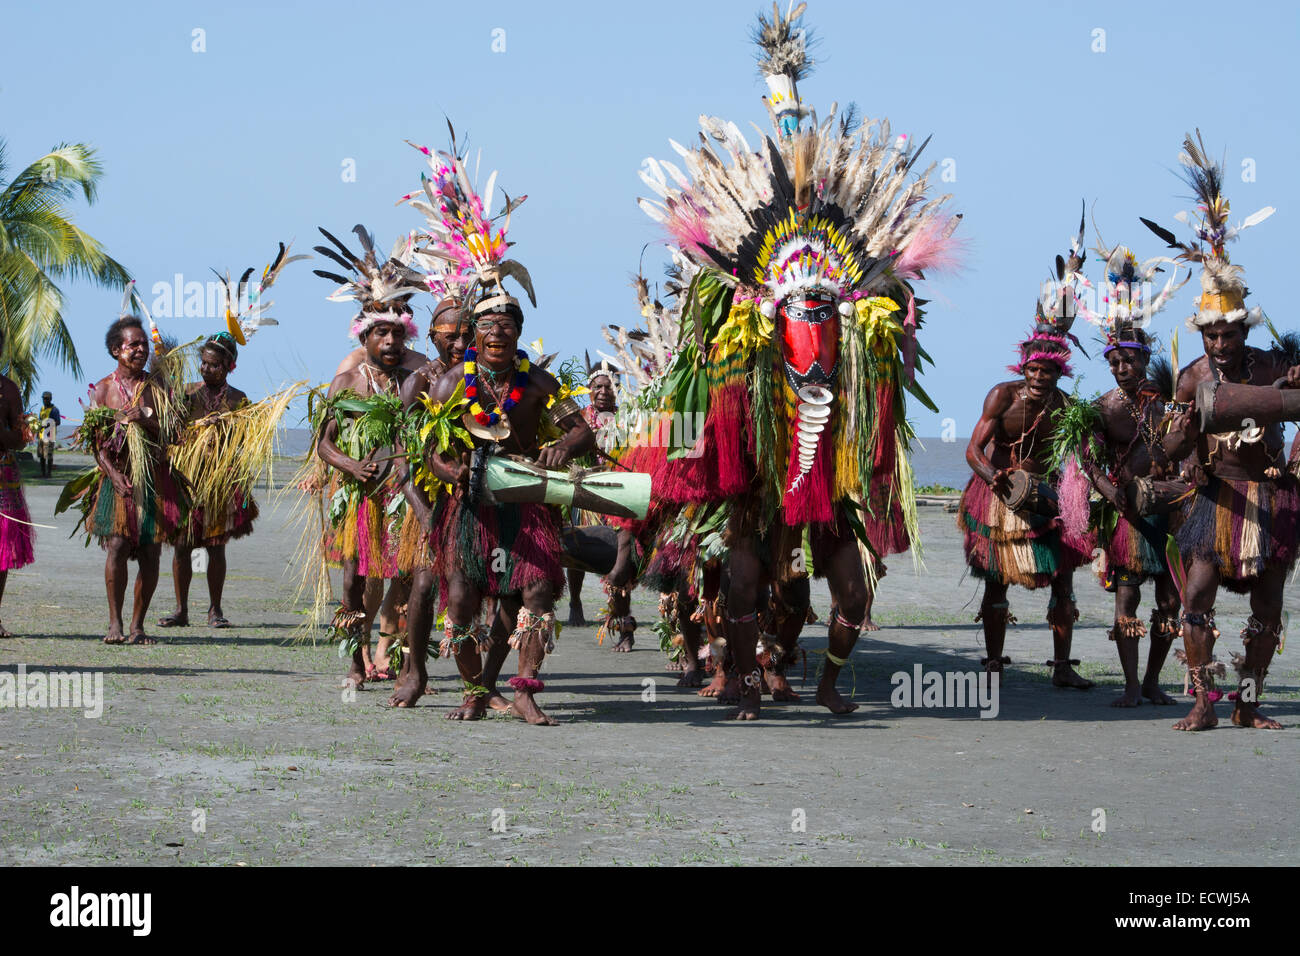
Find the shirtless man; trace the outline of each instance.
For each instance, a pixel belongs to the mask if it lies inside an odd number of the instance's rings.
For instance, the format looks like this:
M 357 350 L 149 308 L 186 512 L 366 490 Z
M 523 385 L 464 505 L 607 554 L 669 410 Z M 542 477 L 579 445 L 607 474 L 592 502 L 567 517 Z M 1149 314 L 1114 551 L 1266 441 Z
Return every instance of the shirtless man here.
M 1165 515 L 1140 516 L 1132 511 L 1124 489 L 1139 478 L 1163 478 L 1170 467 L 1160 441 L 1159 427 L 1164 415 L 1164 398 L 1146 373 L 1151 349 L 1143 329 L 1122 328 L 1104 352 L 1117 386 L 1097 400 L 1103 427 L 1099 438 L 1113 458 L 1108 471 L 1088 459 L 1083 467 L 1095 486 L 1119 514 L 1110 539 L 1098 542 L 1106 553 L 1106 586 L 1115 592 L 1115 619 L 1109 638 L 1115 642 L 1125 678 L 1125 692 L 1111 703 L 1117 707 L 1137 707 L 1143 698 L 1164 706 L 1176 702 L 1159 688 L 1159 676 L 1178 628 L 1179 596 L 1164 555 L 1169 523 Z M 1138 642 L 1144 630 L 1136 614 L 1141 601 L 1141 586 L 1149 576 L 1155 579 L 1156 609 L 1152 612 L 1148 659 L 1142 682 L 1138 681 Z
M 1207 693 L 1214 687 L 1205 666 L 1211 662 L 1216 638 L 1214 607 L 1220 585 L 1233 592 L 1249 594 L 1251 617 L 1242 633 L 1245 655 L 1232 724 L 1257 729 L 1281 729 L 1281 724 L 1260 712 L 1258 701 L 1267 671 L 1280 639 L 1283 587 L 1295 560 L 1300 529 L 1300 487 L 1286 467 L 1282 424 L 1209 434 L 1201 433 L 1197 408 L 1188 408 L 1174 415 L 1163 447 L 1173 461 L 1183 461 L 1184 476 L 1198 487 L 1184 508 L 1183 521 L 1176 535 L 1180 553 L 1187 564 L 1183 630 L 1189 675 L 1197 698 L 1189 714 L 1173 726 L 1178 730 L 1203 730 L 1215 727 L 1218 721 Z M 1300 366 L 1287 367 L 1278 354 L 1246 345 L 1247 324 L 1240 318 L 1199 323 L 1205 354 L 1179 374 L 1176 399 L 1181 403 L 1193 403 L 1199 384 L 1210 381 L 1268 386 L 1283 378 L 1286 388 L 1300 388 Z M 1244 310 L 1211 306 L 1203 294 L 1200 317 Z
M 1197 698 L 1189 714 L 1173 726 L 1178 730 L 1206 730 L 1218 724 L 1208 693 L 1214 689 L 1210 666 L 1216 637 L 1214 606 L 1219 586 L 1250 596 L 1251 616 L 1241 634 L 1245 649 L 1232 724 L 1257 729 L 1280 729 L 1281 724 L 1259 712 L 1259 702 L 1267 670 L 1281 639 L 1283 587 L 1300 545 L 1300 486 L 1287 469 L 1281 420 L 1261 426 L 1239 405 L 1233 411 L 1230 386 L 1221 405 L 1219 389 L 1230 383 L 1300 389 L 1300 366 L 1290 366 L 1281 352 L 1268 353 L 1246 345 L 1247 330 L 1265 320 L 1259 307 L 1246 308 L 1247 289 L 1241 265 L 1231 263 L 1225 246 L 1249 226 L 1266 220 L 1273 210 L 1266 207 L 1235 227 L 1229 224 L 1230 202 L 1221 192 L 1225 179 L 1221 165 L 1210 161 L 1199 131 L 1185 138 L 1179 159 L 1197 201 L 1195 210 L 1180 217 L 1194 230 L 1192 242 L 1181 242 L 1169 231 L 1144 218 L 1143 223 L 1180 253 L 1176 258 L 1202 266 L 1196 312 L 1185 321 L 1192 331 L 1199 332 L 1205 354 L 1178 375 L 1175 399 L 1184 407 L 1170 416 L 1163 446 L 1171 461 L 1182 462 L 1182 476 L 1197 487 L 1185 504 L 1175 536 L 1185 571 L 1183 633 L 1188 676 Z M 1294 394 L 1277 404 L 1295 407 Z M 1280 396 L 1264 392 L 1271 402 Z
M 410 584 L 401 576 L 389 579 L 386 591 L 383 578 L 367 578 L 363 602 L 366 615 L 362 627 L 367 635 L 377 615 L 379 622 L 380 639 L 372 656 L 368 641 L 363 648 L 364 663 L 368 672 L 372 669 L 383 679 L 388 666 L 388 652 L 395 638 L 401 635 L 401 615 L 399 608 L 408 602 Z M 353 372 L 367 359 L 367 351 L 364 346 L 359 346 L 346 355 L 336 370 L 334 378 Z M 424 353 L 414 350 L 407 345 L 404 350 L 401 365 L 407 372 L 415 372 L 427 365 L 428 359 Z
M 615 391 L 611 373 L 601 370 L 591 375 L 588 381 L 591 403 L 583 410 L 583 414 L 593 432 L 597 431 L 604 417 L 611 416 L 617 411 Z M 622 652 L 630 651 L 634 642 L 635 619 L 629 619 L 630 589 L 633 585 L 629 582 L 628 586 L 613 588 L 610 598 L 612 613 L 610 617 L 619 636 L 614 649 Z M 587 624 L 581 599 L 581 589 L 586 573 L 578 568 L 569 568 L 566 572 L 569 590 L 569 611 L 568 626 L 583 627 Z M 594 521 L 601 523 L 602 516 L 580 513 L 574 515 L 575 526 Z M 619 626 L 630 620 L 631 628 Z
M 366 351 L 366 360 L 335 378 L 328 389 L 328 399 L 345 389 L 351 389 L 364 398 L 382 391 L 397 392 L 401 383 L 409 373 L 403 365 L 407 329 L 401 321 L 385 319 L 368 322 L 360 332 L 360 339 Z M 367 578 L 384 578 L 384 568 L 367 566 L 363 546 L 359 557 L 345 556 L 343 562 L 343 603 L 338 619 L 341 627 L 352 630 L 359 640 L 346 680 L 359 688 L 367 676 L 362 647 L 368 643 L 368 633 L 359 630 L 367 617 L 363 604 Z M 342 474 L 343 480 L 365 486 L 380 474 L 382 463 L 374 461 L 375 448 L 362 461 L 351 458 L 337 446 L 338 429 L 333 419 L 328 416 L 317 445 L 318 457 Z M 370 495 L 386 501 L 387 483 Z M 372 308 L 373 314 L 393 315 L 385 306 Z M 376 505 L 374 509 L 382 515 L 382 505 Z M 380 536 L 383 541 L 387 536 L 385 531 Z
M 180 519 L 179 492 L 162 447 L 154 386 L 147 384 L 146 366 L 150 353 L 149 339 L 139 318 L 127 315 L 110 325 L 104 342 L 109 353 L 117 362 L 117 369 L 91 386 L 92 403 L 120 411 L 113 440 L 95 446 L 94 457 L 101 473 L 86 528 L 106 550 L 105 579 L 109 609 L 107 644 L 155 644 L 145 631 L 145 618 L 158 581 L 161 545 L 174 538 Z M 151 440 L 151 488 L 135 489 L 128 473 L 132 470 L 123 427 L 136 422 Z M 122 619 L 129 559 L 138 563 L 129 636 L 123 634 Z
M 389 700 L 390 706 L 410 707 L 424 694 L 428 679 L 426 661 L 429 638 L 437 610 L 435 601 L 437 581 L 433 567 L 433 556 L 429 539 L 433 506 L 424 490 L 408 480 L 403 483 L 403 491 L 422 537 L 415 553 L 407 618 L 408 649 L 419 646 L 420 653 L 407 653 L 393 693 Z M 462 362 L 465 354 L 474 341 L 472 324 L 462 311 L 460 299 L 448 295 L 433 310 L 430 334 L 437 356 L 408 376 L 401 389 L 402 404 L 409 411 L 419 403 L 421 396 L 431 395 L 434 385 L 449 368 Z M 497 694 L 488 703 L 503 710 L 509 705 Z
M 1008 587 L 1014 583 L 1030 589 L 1051 586 L 1048 619 L 1053 635 L 1053 685 L 1086 689 L 1094 684 L 1075 673 L 1070 656 L 1073 620 L 1077 617 L 1072 588 L 1072 565 L 1063 553 L 1056 519 L 1038 514 L 1022 514 L 1012 511 L 1003 500 L 1010 490 L 1013 471 L 1025 471 L 1036 482 L 1048 476 L 1053 412 L 1063 407 L 1067 396 L 1056 385 L 1068 368 L 1068 351 L 1049 349 L 1047 340 L 1022 345 L 1021 381 L 1002 382 L 989 392 L 965 455 L 974 473 L 962 496 L 957 525 L 963 531 L 965 555 L 972 574 L 986 583 L 978 621 L 982 620 L 987 656 L 982 662 L 990 673 L 1000 673 L 1009 659 L 1002 654 L 1009 617 Z
M 470 470 L 465 455 L 455 458 L 434 457 L 430 464 L 437 476 L 457 487 L 454 495 L 440 498 L 430 521 L 441 545 L 435 550 L 435 569 L 448 600 L 444 646 L 453 652 L 466 689 L 465 702 L 448 717 L 468 721 L 482 717 L 488 706 L 499 706 L 496 680 L 511 646 L 519 649 L 518 673 L 510 682 L 516 693 L 508 712 L 532 724 L 552 725 L 556 722 L 541 710 L 534 696 L 545 687 L 537 673 L 554 639 L 554 604 L 564 585 L 558 524 L 551 508 L 542 504 L 492 505 L 468 500 Z M 567 399 L 548 411 L 547 399 L 559 390 L 559 382 L 545 370 L 529 369 L 517 400 L 509 399 L 512 389 L 520 389 L 523 354 L 518 349 L 523 317 L 517 301 L 502 294 L 479 305 L 475 318 L 476 348 L 434 384 L 432 399 L 445 402 L 465 373 L 466 363 L 475 362 L 475 382 L 484 419 L 498 414 L 510 430 L 498 440 L 504 453 L 529 457 L 548 470 L 559 470 L 595 446 L 595 438 L 576 404 Z M 484 596 L 497 595 L 500 607 L 486 641 L 486 659 L 481 655 L 474 621 Z M 564 436 L 556 443 L 539 449 L 537 435 L 542 414 L 549 414 Z M 423 635 L 412 631 L 410 652 L 413 662 L 424 659 Z M 461 542 L 473 536 L 487 553 L 467 552 Z M 475 448 L 493 445 L 493 440 L 474 435 Z
M 193 574 L 192 553 L 195 547 L 204 547 L 208 556 L 207 579 L 210 601 L 206 622 L 213 628 L 227 628 L 231 624 L 224 616 L 221 604 L 227 572 L 226 543 L 231 539 L 249 534 L 258 515 L 257 507 L 250 496 L 243 499 L 234 514 L 227 516 L 210 516 L 194 511 L 174 546 L 173 571 L 177 610 L 158 621 L 160 627 L 188 626 L 188 596 Z M 227 377 L 234 366 L 238 347 L 229 333 L 212 336 L 200 349 L 200 373 L 203 381 L 188 385 L 186 421 L 192 422 L 238 408 L 248 402 L 247 394 L 228 384 Z M 205 532 L 213 528 L 220 530 L 214 537 L 207 537 Z

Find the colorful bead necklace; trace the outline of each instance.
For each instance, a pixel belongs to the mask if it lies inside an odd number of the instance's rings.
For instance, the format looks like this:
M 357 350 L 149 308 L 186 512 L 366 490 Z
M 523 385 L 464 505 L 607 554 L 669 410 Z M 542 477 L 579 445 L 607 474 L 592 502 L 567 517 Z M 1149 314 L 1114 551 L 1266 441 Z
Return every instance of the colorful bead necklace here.
M 513 384 L 504 402 L 498 400 L 496 408 L 491 411 L 485 410 L 478 400 L 479 390 L 476 348 L 471 347 L 465 353 L 464 364 L 465 396 L 470 402 L 470 413 L 480 425 L 491 427 L 497 424 L 503 415 L 515 406 L 521 398 L 528 384 L 530 364 L 525 351 L 516 350 L 518 369 L 514 376 Z

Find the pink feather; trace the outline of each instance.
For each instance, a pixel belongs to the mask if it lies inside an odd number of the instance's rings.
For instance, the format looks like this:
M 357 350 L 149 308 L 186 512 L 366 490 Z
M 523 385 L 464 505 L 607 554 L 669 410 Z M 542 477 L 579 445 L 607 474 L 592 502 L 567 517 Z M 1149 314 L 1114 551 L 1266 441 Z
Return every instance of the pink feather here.
M 918 232 L 901 252 L 893 267 L 894 274 L 903 279 L 919 279 L 925 270 L 951 271 L 959 269 L 966 245 L 965 240 L 944 234 L 950 229 L 951 217 L 937 218 Z

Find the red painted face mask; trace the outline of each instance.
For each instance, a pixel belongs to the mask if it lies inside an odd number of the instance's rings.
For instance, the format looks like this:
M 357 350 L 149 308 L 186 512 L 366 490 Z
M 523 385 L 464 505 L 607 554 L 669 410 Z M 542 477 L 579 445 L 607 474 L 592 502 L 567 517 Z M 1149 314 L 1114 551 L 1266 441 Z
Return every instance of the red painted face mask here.
M 791 387 L 796 390 L 805 385 L 829 385 L 836 375 L 838 362 L 839 318 L 835 303 L 828 295 L 814 292 L 797 294 L 784 302 L 779 311 L 783 319 L 781 331 L 785 372 Z

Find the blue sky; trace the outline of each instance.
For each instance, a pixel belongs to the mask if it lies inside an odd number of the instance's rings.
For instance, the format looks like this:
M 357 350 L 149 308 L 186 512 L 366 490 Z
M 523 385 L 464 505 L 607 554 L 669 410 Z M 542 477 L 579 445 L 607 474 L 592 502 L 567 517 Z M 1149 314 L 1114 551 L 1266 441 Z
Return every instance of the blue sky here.
M 76 205 L 76 219 L 130 269 L 146 292 L 156 281 L 207 281 L 209 265 L 234 272 L 266 262 L 281 238 L 308 252 L 320 224 L 340 236 L 362 221 L 385 247 L 423 219 L 395 200 L 417 184 L 423 161 L 403 140 L 446 146 L 446 114 L 510 195 L 529 195 L 513 220 L 514 253 L 532 272 L 540 305 L 528 314 L 524 333 L 568 354 L 601 345 L 599 326 L 638 319 L 628 280 L 656 226 L 635 206 L 642 158 L 672 156 L 667 139 L 690 140 L 701 112 L 767 126 L 748 30 L 758 6 L 750 2 L 396 4 L 62 3 L 57 23 L 36 3 L 7 10 L 6 58 L 0 68 L 0 126 L 13 166 L 24 165 L 63 140 L 94 144 L 106 170 L 96 206 Z M 1038 283 L 1076 224 L 1080 199 L 1086 197 L 1108 242 L 1130 243 L 1142 259 L 1161 250 L 1137 216 L 1174 226 L 1173 213 L 1192 206 L 1173 171 L 1183 134 L 1199 125 L 1213 154 L 1224 153 L 1234 221 L 1270 204 L 1279 211 L 1233 246 L 1233 259 L 1245 265 L 1252 298 L 1282 327 L 1295 327 L 1284 300 L 1300 200 L 1294 47 L 1300 36 L 1298 8 L 1283 3 L 985 3 L 872 4 L 811 0 L 804 22 L 820 35 L 815 73 L 799 87 L 805 102 L 821 110 L 850 101 L 918 141 L 933 133 L 928 158 L 954 161 L 953 208 L 963 213 L 968 252 L 961 275 L 934 277 L 919 293 L 934 300 L 922 342 L 937 361 L 923 381 L 942 412 L 913 411 L 919 434 L 938 435 L 943 417 L 968 436 L 988 387 L 999 380 L 1030 320 Z M 242 356 L 233 381 L 256 397 L 293 378 L 325 379 L 348 348 L 349 306 L 324 301 L 332 287 L 306 262 L 291 266 L 273 292 L 281 327 L 262 331 Z M 101 338 L 121 303 L 118 293 L 68 283 L 66 311 L 89 381 L 112 368 Z M 87 384 L 49 367 L 42 383 L 70 413 Z M 1192 309 L 1194 281 L 1155 322 L 1164 340 Z M 216 329 L 212 319 L 178 318 L 159 323 L 183 340 Z M 1113 385 L 1101 361 L 1078 358 L 1086 393 Z M 658 273 L 663 254 L 646 251 L 646 275 Z M 1184 363 L 1201 352 L 1183 331 Z M 1242 160 L 1254 160 L 1254 182 L 1241 182 Z M 505 52 L 492 51 L 497 29 L 504 30 Z M 355 182 L 342 175 L 347 160 L 355 161 Z M 198 28 L 206 51 L 193 52 Z

